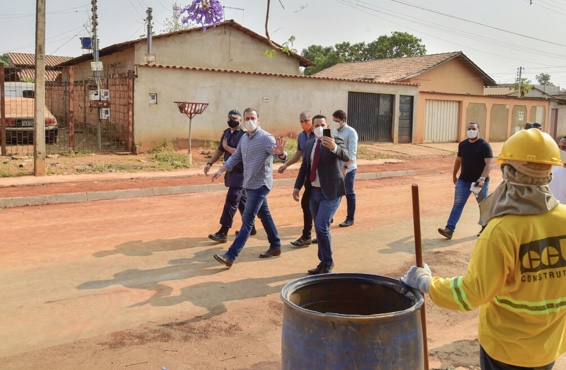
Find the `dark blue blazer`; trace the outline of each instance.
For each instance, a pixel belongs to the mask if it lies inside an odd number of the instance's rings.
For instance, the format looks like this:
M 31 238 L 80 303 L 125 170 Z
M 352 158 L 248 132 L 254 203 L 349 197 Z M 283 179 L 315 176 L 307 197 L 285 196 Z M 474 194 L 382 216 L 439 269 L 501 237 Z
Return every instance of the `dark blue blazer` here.
M 346 194 L 345 184 L 341 169 L 341 163 L 349 161 L 348 152 L 342 139 L 338 137 L 333 137 L 337 146 L 335 154 L 327 148 L 321 145 L 319 155 L 318 168 L 318 172 L 321 189 L 324 195 L 328 199 L 332 199 L 340 197 Z M 313 138 L 308 141 L 305 148 L 302 152 L 302 163 L 295 184 L 294 188 L 299 189 L 304 185 L 306 189 L 310 189 L 312 186 L 309 178 L 311 170 L 311 154 L 317 139 Z

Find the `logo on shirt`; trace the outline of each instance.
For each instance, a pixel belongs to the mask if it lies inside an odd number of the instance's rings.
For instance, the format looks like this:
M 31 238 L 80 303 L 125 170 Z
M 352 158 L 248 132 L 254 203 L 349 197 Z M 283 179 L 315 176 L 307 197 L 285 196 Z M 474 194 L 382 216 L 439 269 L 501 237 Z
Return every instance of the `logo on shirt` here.
M 521 269 L 521 273 L 531 273 L 542 272 L 546 270 L 566 267 L 566 236 L 560 236 L 533 241 L 529 243 L 521 245 L 519 249 L 519 256 Z

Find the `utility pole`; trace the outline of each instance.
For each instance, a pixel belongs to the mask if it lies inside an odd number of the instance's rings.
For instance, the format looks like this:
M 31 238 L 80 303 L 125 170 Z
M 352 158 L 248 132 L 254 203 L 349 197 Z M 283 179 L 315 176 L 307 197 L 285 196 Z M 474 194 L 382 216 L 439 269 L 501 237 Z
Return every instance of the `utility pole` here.
M 94 79 L 96 83 L 98 92 L 98 96 L 100 96 L 101 74 L 102 69 L 102 65 L 99 60 L 99 49 L 97 33 L 98 20 L 97 9 L 97 0 L 91 0 L 92 10 L 92 16 L 93 38 L 92 42 L 93 52 L 93 59 L 94 61 L 92 65 L 93 75 Z M 98 109 L 97 139 L 98 148 L 100 151 L 102 147 L 101 132 L 102 131 L 101 126 L 100 109 Z
M 519 67 L 518 70 L 517 74 L 518 76 L 518 97 L 521 98 L 522 96 L 521 90 L 522 88 L 522 75 L 523 67 Z
M 35 98 L 34 106 L 35 110 L 34 115 L 34 176 L 46 176 L 45 131 L 45 18 L 46 0 L 36 0 L 36 38 L 35 42 L 36 46 L 35 51 Z
M 152 8 L 148 6 L 147 12 L 146 10 L 147 16 L 146 20 L 147 24 L 147 53 L 150 54 L 152 53 Z

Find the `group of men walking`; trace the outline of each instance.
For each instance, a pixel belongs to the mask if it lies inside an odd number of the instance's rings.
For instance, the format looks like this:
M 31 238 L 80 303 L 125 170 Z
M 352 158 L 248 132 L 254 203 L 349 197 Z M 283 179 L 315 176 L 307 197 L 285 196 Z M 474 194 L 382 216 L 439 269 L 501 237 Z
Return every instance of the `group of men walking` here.
M 480 137 L 480 126 L 471 122 L 467 126 L 467 139 L 459 143 L 452 175 L 454 186 L 454 203 L 445 227 L 437 230 L 446 239 L 451 239 L 469 196 L 474 193 L 480 208 L 480 231 L 466 275 L 450 278 L 434 277 L 428 265 L 411 267 L 401 279 L 407 285 L 429 295 L 433 302 L 448 309 L 467 311 L 481 307 L 479 330 L 481 370 L 552 369 L 555 359 L 566 351 L 566 207 L 562 203 L 566 203 L 566 136 L 558 144 L 539 128 L 530 128 L 517 132 L 506 141 L 497 161 L 501 166 L 503 182 L 489 195 L 490 169 L 495 158 L 488 142 Z M 212 176 L 213 181 L 226 172 L 225 183 L 228 188 L 224 210 L 220 220 L 221 229 L 208 237 L 218 242 L 225 242 L 235 213 L 239 209 L 242 215 L 242 226 L 227 253 L 213 255 L 218 262 L 230 268 L 251 234 L 255 232 L 255 216 L 259 218 L 267 234 L 269 248 L 260 254 L 260 259 L 281 255 L 281 241 L 269 210 L 267 196 L 273 184 L 273 157 L 282 163 L 279 172 L 283 173 L 287 168 L 302 159 L 292 194 L 294 200 L 301 203 L 304 224 L 301 236 L 290 244 L 300 247 L 317 242 L 319 264 L 307 273 L 312 274 L 331 273 L 334 266 L 331 241 L 330 225 L 344 195 L 347 200 L 347 217 L 339 226 L 346 227 L 353 225 L 356 203 L 354 184 L 356 171 L 357 133 L 347 122 L 346 113 L 340 110 L 334 112 L 331 119 L 305 111 L 299 115 L 302 131 L 298 137 L 298 149 L 290 159 L 285 149 L 286 139 L 274 137 L 260 128 L 259 112 L 252 108 L 244 110 L 244 132 L 241 126 L 241 114 L 235 110 L 229 112 L 229 128 L 224 131 L 219 146 L 204 170 L 207 175 L 211 166 L 224 154 L 224 164 Z M 317 238 L 312 238 L 313 224 Z
M 226 172 L 225 184 L 228 188 L 223 212 L 220 219 L 221 229 L 208 237 L 218 242 L 225 242 L 235 214 L 238 209 L 242 216 L 242 226 L 227 253 L 213 255 L 218 262 L 230 268 L 241 251 L 250 235 L 255 234 L 255 216 L 259 218 L 267 234 L 269 247 L 266 251 L 260 254 L 260 258 L 275 257 L 281 255 L 281 242 L 268 207 L 267 196 L 273 185 L 273 157 L 283 163 L 278 170 L 281 174 L 290 166 L 302 159 L 292 196 L 294 200 L 300 201 L 303 214 L 303 228 L 301 236 L 290 244 L 301 247 L 317 243 L 319 263 L 316 268 L 309 270 L 309 274 L 330 273 L 334 265 L 331 242 L 330 225 L 344 195 L 347 199 L 347 218 L 339 227 L 353 226 L 356 204 L 354 181 L 357 167 L 355 159 L 358 139 L 355 129 L 347 125 L 347 114 L 341 110 L 334 111 L 330 123 L 324 115 L 313 115 L 307 111 L 302 112 L 299 117 L 302 130 L 298 137 L 297 150 L 290 159 L 285 149 L 286 139 L 274 137 L 260 127 L 259 113 L 254 108 L 247 108 L 244 112 L 244 131 L 241 126 L 241 114 L 236 110 L 229 111 L 227 128 L 223 133 L 218 147 L 203 171 L 208 174 L 211 166 L 224 155 L 224 163 L 212 177 L 213 181 Z M 313 224 L 315 229 L 316 237 L 312 238 Z M 305 187 L 301 198 L 299 192 Z

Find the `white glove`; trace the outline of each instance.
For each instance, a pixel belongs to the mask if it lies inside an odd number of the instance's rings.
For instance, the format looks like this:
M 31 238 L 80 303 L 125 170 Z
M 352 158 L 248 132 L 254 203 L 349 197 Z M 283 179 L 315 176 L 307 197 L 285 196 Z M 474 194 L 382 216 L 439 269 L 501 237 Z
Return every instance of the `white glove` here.
M 403 278 L 402 276 L 401 281 L 407 285 L 420 291 L 424 293 L 429 293 L 430 283 L 432 278 L 432 274 L 430 268 L 425 262 L 423 267 L 412 266 Z

